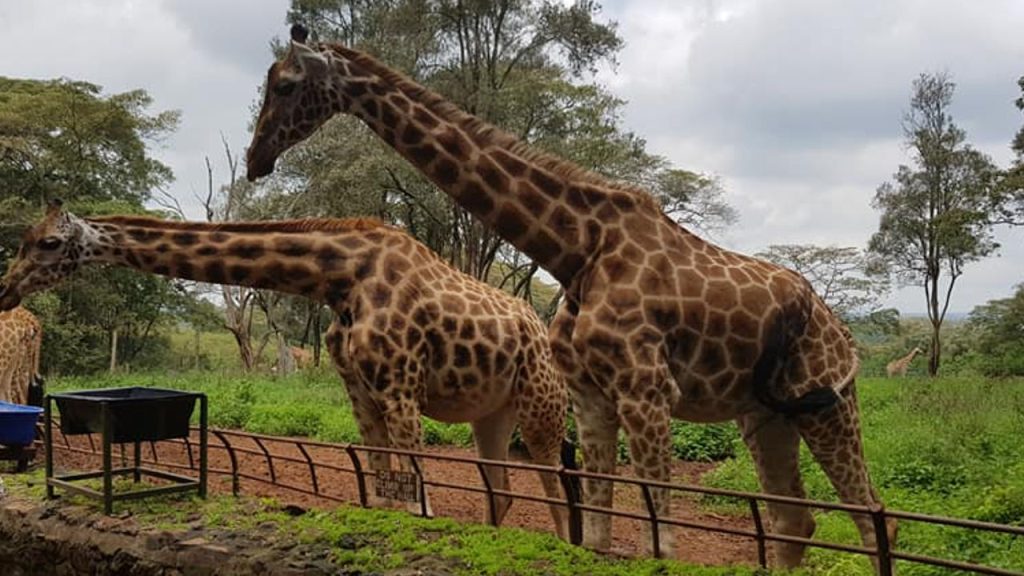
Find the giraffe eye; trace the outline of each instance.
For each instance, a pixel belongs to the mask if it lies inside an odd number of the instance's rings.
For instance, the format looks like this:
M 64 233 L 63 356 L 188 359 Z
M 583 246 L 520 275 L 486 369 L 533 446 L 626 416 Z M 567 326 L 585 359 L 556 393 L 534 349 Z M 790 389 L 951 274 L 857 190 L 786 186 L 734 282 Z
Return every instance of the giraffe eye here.
M 290 96 L 294 91 L 296 87 L 296 83 L 292 82 L 288 82 L 282 81 L 277 84 L 273 87 L 273 91 L 276 95 L 284 97 Z
M 62 242 L 61 238 L 53 237 L 47 237 L 42 239 L 37 242 L 37 247 L 42 250 L 49 251 L 55 250 L 61 246 Z

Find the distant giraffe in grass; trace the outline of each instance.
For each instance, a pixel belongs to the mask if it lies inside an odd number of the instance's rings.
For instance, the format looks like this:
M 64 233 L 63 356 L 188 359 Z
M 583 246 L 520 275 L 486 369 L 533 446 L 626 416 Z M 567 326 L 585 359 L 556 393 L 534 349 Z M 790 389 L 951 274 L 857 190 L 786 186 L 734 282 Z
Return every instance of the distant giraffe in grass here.
M 909 366 L 918 354 L 924 353 L 919 347 L 915 347 L 910 353 L 903 357 L 892 361 L 887 364 L 886 368 L 887 376 L 892 377 L 896 376 L 905 377 Z
M 80 219 L 54 203 L 42 221 L 27 232 L 18 257 L 0 283 L 0 310 L 13 308 L 27 295 L 52 286 L 84 264 L 109 263 L 176 278 L 256 287 L 301 295 L 330 306 L 336 315 L 325 342 L 347 388 L 364 443 L 412 450 L 422 448 L 421 414 L 446 422 L 470 422 L 480 457 L 491 460 L 506 460 L 513 429 L 518 425 L 532 461 L 556 467 L 560 462 L 568 399 L 564 378 L 553 365 L 545 327 L 528 303 L 458 271 L 405 232 L 373 219 L 318 219 L 261 222 L 195 223 L 126 216 Z M 488 466 L 484 468 L 491 487 L 508 491 L 508 473 L 504 468 Z M 547 498 L 562 499 L 556 475 L 542 472 L 541 479 Z M 487 519 L 499 523 L 509 508 L 510 498 L 498 496 L 493 516 L 487 506 Z M 550 507 L 558 534 L 567 536 L 566 513 L 558 506 Z M 389 469 L 391 456 L 376 454 L 369 459 L 373 470 Z

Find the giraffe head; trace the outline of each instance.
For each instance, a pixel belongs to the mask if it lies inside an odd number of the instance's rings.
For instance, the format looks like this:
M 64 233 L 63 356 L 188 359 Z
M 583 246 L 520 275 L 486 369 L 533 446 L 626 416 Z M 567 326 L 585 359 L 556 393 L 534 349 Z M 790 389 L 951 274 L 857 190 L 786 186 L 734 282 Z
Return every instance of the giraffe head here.
M 253 140 L 247 152 L 247 178 L 251 181 L 271 173 L 278 156 L 290 147 L 308 137 L 338 110 L 340 99 L 336 79 L 329 73 L 334 57 L 329 50 L 322 51 L 315 45 L 307 44 L 308 32 L 301 24 L 291 27 L 291 40 L 285 56 L 272 64 L 268 72 L 263 105 L 254 130 Z
M 88 252 L 85 248 L 87 234 L 81 220 L 63 210 L 61 200 L 52 200 L 42 221 L 26 231 L 16 258 L 0 281 L 0 311 L 12 309 L 18 305 L 24 297 L 53 286 L 72 273 L 82 264 Z

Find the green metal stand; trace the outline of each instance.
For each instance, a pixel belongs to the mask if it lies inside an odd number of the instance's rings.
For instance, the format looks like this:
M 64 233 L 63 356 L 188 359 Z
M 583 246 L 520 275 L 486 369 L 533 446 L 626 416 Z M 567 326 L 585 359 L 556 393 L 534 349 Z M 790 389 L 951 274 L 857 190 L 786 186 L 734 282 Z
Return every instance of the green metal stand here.
M 47 499 L 54 498 L 54 487 L 102 501 L 105 514 L 111 515 L 114 501 L 144 498 L 150 496 L 184 492 L 195 490 L 202 499 L 207 497 L 208 404 L 206 394 L 200 394 L 199 455 L 199 479 L 142 466 L 140 442 L 134 441 L 133 467 L 112 468 L 112 434 L 113 424 L 107 401 L 101 403 L 102 470 L 56 476 L 54 472 L 53 461 L 52 399 L 48 394 L 44 405 L 46 494 Z M 131 475 L 135 484 L 141 482 L 143 475 L 169 481 L 174 484 L 113 494 L 113 477 Z M 102 477 L 102 491 L 79 485 L 74 482 Z

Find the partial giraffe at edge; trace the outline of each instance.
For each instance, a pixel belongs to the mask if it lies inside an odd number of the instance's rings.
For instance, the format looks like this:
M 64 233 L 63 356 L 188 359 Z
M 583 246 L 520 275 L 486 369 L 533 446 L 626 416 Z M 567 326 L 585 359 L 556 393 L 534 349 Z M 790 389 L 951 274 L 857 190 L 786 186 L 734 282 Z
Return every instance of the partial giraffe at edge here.
M 669 482 L 671 455 L 670 418 L 697 421 L 737 420 L 753 456 L 765 491 L 803 498 L 798 459 L 800 438 L 805 440 L 844 502 L 867 505 L 879 504 L 864 461 L 854 381 L 859 364 L 850 332 L 796 272 L 709 244 L 670 220 L 647 192 L 591 173 L 564 160 L 533 149 L 511 135 L 463 111 L 435 93 L 359 51 L 334 43 L 308 43 L 306 29 L 294 25 L 287 52 L 268 71 L 265 96 L 247 158 L 248 180 L 270 174 L 280 153 L 306 138 L 337 112 L 353 115 L 471 213 L 550 272 L 564 286 L 566 296 L 549 332 L 556 361 L 567 375 L 587 471 L 613 473 L 618 429 L 624 426 L 638 477 Z M 805 538 L 814 532 L 814 520 L 807 508 L 772 504 L 768 511 L 774 531 Z M 584 544 L 604 551 L 610 547 L 610 517 L 599 513 L 584 514 Z M 586 504 L 610 507 L 613 489 L 606 481 L 587 481 L 583 489 Z M 802 560 L 804 545 L 776 542 L 776 563 L 792 567 Z M 869 517 L 853 515 L 865 546 L 875 546 L 875 530 Z M 657 514 L 668 515 L 670 499 L 667 489 L 652 489 Z M 669 553 L 674 541 L 668 526 L 661 526 L 662 550 Z
M 301 295 L 329 305 L 336 315 L 325 341 L 349 394 L 363 441 L 368 445 L 415 450 L 422 449 L 421 413 L 443 422 L 470 422 L 480 457 L 506 461 L 512 432 L 518 424 L 532 460 L 542 465 L 559 466 L 568 400 L 565 381 L 553 364 L 545 327 L 528 303 L 462 273 L 401 230 L 372 219 L 317 219 L 255 222 L 197 223 L 128 216 L 79 218 L 54 203 L 42 221 L 27 231 L 18 255 L 0 284 L 0 310 L 10 309 L 28 295 L 54 285 L 83 265 L 104 262 L 175 278 L 256 287 Z M 508 490 L 506 468 L 489 466 L 484 470 L 493 489 Z M 551 473 L 539 474 L 548 498 L 563 499 L 557 477 Z M 567 516 L 560 506 L 550 506 L 557 534 L 567 537 Z M 499 495 L 493 519 L 488 506 L 485 519 L 500 523 L 512 501 Z M 369 459 L 372 470 L 390 469 L 391 456 L 375 452 Z M 402 468 L 408 469 L 412 463 L 401 457 Z
M 0 400 L 20 404 L 28 404 L 30 399 L 30 390 L 33 384 L 41 380 L 39 371 L 42 340 L 43 333 L 41 324 L 37 318 L 25 308 L 20 307 L 0 312 Z

